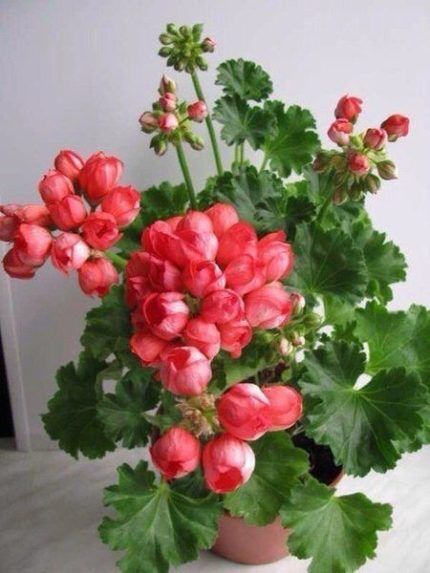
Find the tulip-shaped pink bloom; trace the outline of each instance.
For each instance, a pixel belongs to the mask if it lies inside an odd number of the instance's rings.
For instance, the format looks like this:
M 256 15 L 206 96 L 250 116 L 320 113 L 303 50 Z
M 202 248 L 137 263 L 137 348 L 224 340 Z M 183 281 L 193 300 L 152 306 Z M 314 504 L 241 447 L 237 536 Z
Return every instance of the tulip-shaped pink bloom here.
M 63 174 L 56 170 L 49 170 L 43 177 L 39 184 L 39 192 L 44 202 L 48 205 L 52 203 L 56 203 L 62 200 L 66 196 L 74 193 L 73 185 L 71 180 Z
M 107 259 L 103 257 L 98 257 L 89 259 L 78 269 L 78 276 L 79 284 L 83 292 L 88 295 L 102 297 L 106 295 L 112 285 L 118 283 L 119 278 L 116 270 L 112 263 Z
M 257 252 L 257 236 L 253 227 L 247 223 L 242 221 L 235 224 L 228 229 L 224 233 L 220 238 L 219 247 L 216 260 L 223 267 L 227 266 L 231 261 L 242 255 L 247 255 L 256 256 Z
M 229 263 L 225 269 L 226 282 L 228 287 L 242 296 L 264 285 L 266 281 L 265 265 L 257 258 L 245 254 L 234 259 Z
M 395 114 L 390 116 L 381 124 L 381 128 L 387 133 L 389 141 L 395 141 L 399 137 L 408 135 L 409 129 L 409 118 L 399 114 Z
M 35 224 L 44 227 L 48 227 L 52 226 L 52 221 L 48 209 L 45 205 L 29 204 L 25 204 L 23 205 L 8 205 L 0 206 L 0 212 L 3 212 L 6 216 L 15 217 L 18 222 L 21 223 Z
M 12 242 L 17 231 L 19 227 L 20 223 L 19 219 L 16 216 L 13 215 L 9 216 L 0 216 L 0 240 L 7 242 Z
M 143 248 L 149 253 L 157 256 L 161 259 L 166 259 L 181 268 L 185 265 L 186 260 L 181 247 L 181 242 L 173 230 L 170 224 L 166 221 L 156 221 L 144 230 L 142 234 L 141 240 Z
M 200 394 L 204 391 L 212 376 L 211 366 L 209 360 L 197 348 L 188 346 L 182 346 L 173 349 L 164 356 L 162 365 L 160 371 L 160 378 L 166 389 L 175 394 L 180 395 L 187 395 L 191 396 Z
M 218 240 L 216 236 L 213 232 L 198 232 L 186 229 L 187 230 L 177 230 L 176 234 L 180 241 L 180 246 L 182 250 L 184 261 L 193 261 L 214 260 L 216 256 L 218 248 Z
M 184 285 L 189 292 L 195 297 L 202 298 L 214 291 L 224 289 L 226 282 L 225 275 L 215 262 L 211 261 L 192 261 L 188 263 L 183 272 L 182 277 Z
M 243 440 L 255 440 L 262 436 L 269 428 L 271 424 L 270 405 L 269 401 L 257 385 L 249 383 L 241 383 L 234 386 L 223 394 L 217 403 L 218 418 L 223 428 L 236 437 Z
M 159 292 L 174 291 L 178 292 L 182 290 L 183 285 L 182 284 L 181 273 L 179 269 L 169 261 L 164 259 L 159 258 L 146 252 L 135 252 L 132 256 L 136 262 L 139 260 L 141 267 L 141 271 L 134 276 L 140 275 L 146 277 L 151 290 Z
M 146 297 L 142 306 L 142 312 L 149 328 L 155 335 L 165 340 L 172 340 L 178 337 L 184 329 L 188 321 L 190 314 L 187 304 L 183 301 L 184 295 L 177 292 L 166 292 L 164 293 L 153 293 Z
M 290 293 L 285 291 L 281 283 L 276 282 L 265 285 L 245 296 L 245 311 L 246 317 L 250 325 L 255 328 L 268 329 L 280 327 L 287 323 L 291 316 L 293 308 L 293 304 Z
M 180 478 L 188 474 L 196 469 L 200 463 L 201 447 L 199 440 L 192 434 L 183 428 L 175 426 L 166 431 L 150 448 L 150 453 L 152 461 L 161 474 L 168 480 Z
M 254 471 L 255 465 L 255 456 L 251 447 L 245 442 L 229 434 L 221 434 L 211 440 L 204 446 L 202 460 L 205 481 L 208 488 L 216 493 L 223 494 L 233 491 L 248 481 Z
M 366 132 L 363 141 L 366 147 L 376 150 L 381 150 L 385 146 L 387 139 L 387 132 L 383 129 L 373 128 L 369 128 Z
M 63 233 L 55 238 L 52 244 L 51 253 L 51 259 L 53 264 L 57 269 L 66 274 L 71 270 L 80 268 L 90 256 L 90 250 L 87 244 L 81 239 L 80 235 L 72 233 Z
M 90 157 L 86 162 L 79 174 L 78 179 L 79 184 L 84 191 L 89 203 L 93 205 L 97 205 L 109 191 L 117 185 L 118 181 L 122 174 L 123 170 L 123 163 L 117 158 L 112 156 L 108 157 L 102 152 L 98 152 Z
M 103 250 L 107 250 L 117 242 L 121 237 L 115 218 L 111 214 L 102 212 L 89 213 L 82 226 L 82 234 L 85 241 L 91 246 L 96 249 Z
M 219 326 L 221 341 L 221 349 L 228 351 L 233 358 L 240 358 L 242 351 L 242 349 L 248 345 L 252 338 L 252 329 L 246 319 L 237 320 L 220 325 Z
M 54 161 L 55 168 L 64 175 L 74 182 L 77 178 L 80 172 L 84 165 L 84 161 L 81 156 L 77 153 L 71 150 L 62 150 L 56 157 Z
M 184 331 L 183 336 L 187 344 L 195 347 L 199 350 L 211 361 L 219 352 L 220 348 L 220 335 L 219 331 L 215 325 L 207 322 L 200 318 L 196 317 L 189 320 Z
M 332 141 L 336 143 L 340 146 L 344 146 L 348 145 L 351 134 L 353 130 L 353 125 L 348 120 L 344 118 L 340 118 L 333 122 L 330 127 L 328 131 L 328 136 Z
M 217 203 L 204 212 L 211 219 L 214 232 L 219 239 L 232 226 L 239 222 L 239 217 L 235 208 L 231 205 L 223 203 Z
M 159 363 L 161 354 L 168 344 L 166 340 L 161 339 L 150 332 L 146 330 L 147 331 L 140 331 L 133 334 L 130 341 L 130 347 L 133 353 L 137 355 L 144 365 L 155 365 Z
M 193 231 L 199 233 L 209 232 L 213 232 L 213 227 L 212 222 L 208 215 L 199 211 L 190 210 L 186 214 L 178 223 L 176 229 L 177 231 L 188 230 Z
M 363 101 L 359 98 L 347 94 L 338 101 L 335 111 L 335 117 L 338 119 L 343 118 L 355 123 L 355 121 L 362 110 L 361 106 Z
M 126 186 L 122 187 L 116 187 L 110 190 L 103 200 L 101 205 L 102 211 L 108 213 L 114 217 L 119 228 L 123 228 L 132 223 L 139 213 L 140 205 L 140 195 L 138 191 L 131 186 Z
M 218 290 L 211 293 L 203 299 L 200 311 L 201 317 L 208 322 L 218 324 L 223 324 L 244 318 L 244 304 L 242 299 L 235 291 L 228 289 L 224 289 L 222 290 Z
M 291 427 L 298 421 L 302 414 L 303 408 L 303 401 L 300 393 L 290 386 L 270 386 L 263 389 L 264 394 L 270 402 L 270 406 L 271 426 L 269 431 L 275 431 L 284 430 Z
M 280 231 L 279 232 L 271 233 L 261 239 L 258 244 L 258 257 L 265 268 L 265 272 L 266 280 L 270 282 L 280 280 L 287 277 L 292 271 L 294 263 L 294 257 L 291 245 L 285 241 L 286 237 L 284 232 Z
M 183 218 L 182 216 L 174 216 L 164 220 L 164 223 L 168 224 L 171 229 L 172 232 L 175 232 Z
M 4 269 L 7 274 L 13 278 L 24 279 L 29 279 L 33 278 L 35 274 L 35 270 L 32 266 L 24 264 L 20 259 L 14 247 L 8 251 L 4 257 L 2 262 Z
M 37 225 L 24 223 L 19 226 L 14 238 L 14 248 L 17 255 L 23 264 L 34 267 L 42 265 L 48 257 L 52 242 L 52 236 L 46 229 Z
M 82 198 L 77 195 L 67 195 L 60 201 L 56 203 L 52 203 L 48 206 L 51 217 L 55 225 L 60 229 L 65 231 L 77 229 L 82 225 L 87 215 L 85 207 Z

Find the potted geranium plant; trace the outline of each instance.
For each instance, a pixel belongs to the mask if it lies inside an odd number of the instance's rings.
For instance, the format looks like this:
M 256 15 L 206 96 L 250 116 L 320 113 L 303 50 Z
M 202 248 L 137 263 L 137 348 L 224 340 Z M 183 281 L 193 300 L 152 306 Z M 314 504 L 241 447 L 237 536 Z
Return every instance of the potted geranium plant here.
M 339 100 L 328 136 L 338 146 L 322 150 L 311 112 L 270 98 L 273 83 L 261 66 L 241 59 L 220 64 L 216 81 L 223 91 L 210 113 L 197 72 L 207 68 L 205 54 L 214 51 L 215 40 L 202 37 L 202 26 L 169 26 L 160 37 L 160 53 L 175 70 L 190 75 L 198 101 L 182 102 L 175 81 L 163 75 L 153 108 L 140 116 L 141 131 L 152 134 L 150 146 L 156 154 L 177 153 L 185 182 L 173 185 L 166 181 L 141 193 L 131 186 L 119 186 L 123 163 L 100 152 L 85 160 L 75 151 L 61 151 L 38 187 L 44 204 L 1 206 L 0 237 L 14 244 L 3 260 L 5 271 L 15 278 L 29 279 L 49 259 L 62 273 L 77 271 L 79 285 L 86 294 L 102 297 L 101 305 L 88 312 L 79 361 L 62 366 L 56 375 L 59 388 L 42 417 L 48 434 L 69 454 L 98 458 L 118 447 L 149 449 L 152 466 L 143 460 L 136 467 L 120 466 L 118 484 L 106 489 L 105 502 L 118 513 L 102 521 L 100 536 L 112 549 L 125 552 L 117 565 L 126 573 L 160 573 L 197 557 L 200 549 L 211 548 L 228 557 L 243 562 L 269 562 L 290 552 L 300 558 L 312 558 L 311 571 L 320 573 L 351 572 L 375 555 L 377 532 L 391 527 L 391 507 L 370 500 L 361 493 L 338 497 L 333 485 L 342 473 L 358 476 L 391 470 L 404 452 L 418 449 L 429 440 L 430 322 L 428 310 L 418 305 L 397 313 L 387 310 L 392 284 L 405 279 L 406 261 L 397 247 L 373 227 L 364 203 L 380 190 L 381 180 L 396 178 L 396 168 L 388 156 L 389 143 L 408 134 L 408 118 L 393 114 L 379 126 L 362 131 L 354 129 L 363 101 L 348 95 Z M 185 147 L 202 150 L 204 139 L 195 132 L 196 122 L 206 122 L 217 171 L 197 194 L 187 164 Z M 233 150 L 230 168 L 222 164 L 213 119 L 221 124 L 221 139 Z M 263 152 L 258 168 L 246 158 L 248 148 Z M 103 382 L 116 380 L 115 392 L 108 392 Z

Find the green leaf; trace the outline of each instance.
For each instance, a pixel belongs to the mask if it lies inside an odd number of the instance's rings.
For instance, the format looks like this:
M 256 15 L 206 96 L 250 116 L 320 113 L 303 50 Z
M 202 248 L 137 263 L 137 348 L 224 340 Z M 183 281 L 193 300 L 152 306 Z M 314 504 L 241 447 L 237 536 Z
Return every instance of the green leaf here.
M 343 301 L 355 302 L 364 296 L 367 284 L 367 272 L 362 252 L 354 246 L 353 241 L 341 229 L 336 229 L 324 231 L 320 226 L 302 224 L 297 227 L 294 243 L 295 261 L 294 271 L 288 282 L 307 296 L 317 295 L 341 297 Z
M 83 334 L 81 338 L 81 344 L 97 359 L 104 360 L 117 351 L 121 342 L 127 341 L 126 345 L 128 348 L 128 340 L 131 334 L 130 314 L 124 299 L 124 290 L 122 286 L 114 286 L 102 300 L 101 305 L 89 311 L 86 316 L 86 326 Z M 126 348 L 123 344 L 121 348 Z
M 308 573 L 351 573 L 363 565 L 367 559 L 374 559 L 377 542 L 377 532 L 388 530 L 392 525 L 391 514 L 393 509 L 387 504 L 374 503 L 361 493 L 342 496 L 335 496 L 335 490 L 322 484 L 311 478 L 304 484 L 295 486 L 289 499 L 285 501 L 281 510 L 281 516 L 284 527 L 289 527 L 293 530 L 288 539 L 288 546 L 292 554 L 301 559 L 312 558 Z
M 330 341 L 315 350 L 306 353 L 304 362 L 305 372 L 298 382 L 303 394 L 316 400 L 308 410 L 306 417 L 305 431 L 316 441 L 330 447 L 338 463 L 342 464 L 346 472 L 355 475 L 364 476 L 372 469 L 379 472 L 383 472 L 394 467 L 400 456 L 393 442 L 406 436 L 413 439 L 422 426 L 422 420 L 419 413 L 424 397 L 424 389 L 416 375 L 407 373 L 403 367 L 381 371 L 372 380 L 361 387 L 357 385 L 357 381 L 365 369 L 366 357 L 359 345 L 352 343 Z
M 152 378 L 152 370 L 140 367 L 140 378 L 135 371 L 127 373 L 117 384 L 114 394 L 106 394 L 98 406 L 98 415 L 105 428 L 106 434 L 116 442 L 121 440 L 124 447 L 130 448 L 146 445 L 152 429 L 151 425 L 142 414 L 158 405 L 160 391 L 159 384 Z
M 256 456 L 256 467 L 249 481 L 234 492 L 227 494 L 224 500 L 224 507 L 233 515 L 242 517 L 250 524 L 265 525 L 272 522 L 278 514 L 282 503 L 289 495 L 293 486 L 298 482 L 298 478 L 307 472 L 309 467 L 308 456 L 303 450 L 294 447 L 289 436 L 284 432 L 271 432 L 251 444 Z
M 271 113 L 258 107 L 251 107 L 243 100 L 236 96 L 224 96 L 215 102 L 214 113 L 214 118 L 223 125 L 221 132 L 221 138 L 229 145 L 240 144 L 247 140 L 253 149 L 260 149 L 266 138 L 273 136 L 275 132 L 275 119 Z
M 157 186 L 153 186 L 143 192 L 141 201 L 142 209 L 142 215 L 144 219 L 144 225 L 146 226 L 158 219 L 166 218 L 184 213 L 188 204 L 189 198 L 185 184 L 180 184 L 175 187 L 166 181 Z
M 355 331 L 356 336 L 362 341 L 368 343 L 369 349 L 369 360 L 367 366 L 367 372 L 373 374 L 388 368 L 403 367 L 410 372 L 417 373 L 430 391 L 430 311 L 421 306 L 413 305 L 406 311 L 391 312 L 381 305 L 375 302 L 371 302 L 363 309 L 357 309 L 356 314 L 357 325 Z
M 239 59 L 237 60 L 229 60 L 219 65 L 217 69 L 218 73 L 215 84 L 223 86 L 224 94 L 232 96 L 237 96 L 243 100 L 249 100 L 260 101 L 266 99 L 272 92 L 273 87 L 269 75 L 258 65 L 253 62 Z
M 311 163 L 315 154 L 319 148 L 320 144 L 318 136 L 314 130 L 316 126 L 314 118 L 309 111 L 296 106 L 291 106 L 285 110 L 284 103 L 277 101 L 266 102 L 264 109 L 270 112 L 277 118 L 277 131 L 275 136 L 268 139 L 264 145 L 264 152 L 269 161 L 270 168 L 278 172 L 281 177 L 288 177 L 293 171 L 298 174 L 302 173 L 305 166 Z
M 115 444 L 105 433 L 104 428 L 97 416 L 97 406 L 99 390 L 97 387 L 99 375 L 106 369 L 106 362 L 94 359 L 87 350 L 81 354 L 78 366 L 70 363 L 60 368 L 57 373 L 57 381 L 59 389 L 48 403 L 48 413 L 42 415 L 42 419 L 47 432 L 53 440 L 58 440 L 60 448 L 77 459 L 79 452 L 91 459 L 104 457 L 105 453 L 115 449 Z
M 208 494 L 191 498 L 163 482 L 157 486 L 154 474 L 148 470 L 147 462 L 140 462 L 135 469 L 125 464 L 118 469 L 119 485 L 107 488 L 105 496 L 105 504 L 114 507 L 118 514 L 116 519 L 104 518 L 99 530 L 103 541 L 113 550 L 126 550 L 126 555 L 117 563 L 123 573 L 168 573 L 169 565 L 176 566 L 198 558 L 199 550 L 210 548 L 213 544 L 217 535 L 217 523 L 221 513 L 221 508 L 216 495 Z
M 371 298 L 375 297 L 385 304 L 392 299 L 393 295 L 390 285 L 405 280 L 406 276 L 406 263 L 405 258 L 398 247 L 392 241 L 386 241 L 386 235 L 373 230 L 370 224 L 366 225 L 358 223 L 353 226 L 352 234 L 355 240 L 356 245 L 363 250 L 364 257 L 369 278 L 366 295 Z

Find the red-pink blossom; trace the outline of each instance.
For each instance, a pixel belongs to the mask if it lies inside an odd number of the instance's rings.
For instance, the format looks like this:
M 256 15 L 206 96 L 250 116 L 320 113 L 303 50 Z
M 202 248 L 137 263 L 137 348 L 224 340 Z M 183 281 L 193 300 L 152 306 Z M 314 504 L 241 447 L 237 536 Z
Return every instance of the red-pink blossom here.
M 49 255 L 52 242 L 52 235 L 44 228 L 34 224 L 30 224 L 22 223 L 19 227 L 14 237 L 14 245 L 15 253 L 23 264 L 32 267 L 41 266 L 45 261 Z
M 214 291 L 219 290 L 224 288 L 226 283 L 225 275 L 214 261 L 205 261 L 190 261 L 185 268 L 182 275 L 183 282 L 187 290 L 195 297 L 202 298 Z
M 20 259 L 14 247 L 8 251 L 4 257 L 2 262 L 4 269 L 7 274 L 13 278 L 24 279 L 30 279 L 34 277 L 35 273 L 35 268 L 30 265 L 24 264 Z
M 154 293 L 146 297 L 142 306 L 142 312 L 149 328 L 157 336 L 166 340 L 172 340 L 180 335 L 184 329 L 189 318 L 190 312 L 188 307 L 184 301 L 184 295 L 177 292 L 166 292 L 164 293 Z
M 232 205 L 223 203 L 217 203 L 205 211 L 206 215 L 211 219 L 214 232 L 219 239 L 229 228 L 239 222 L 239 217 L 236 210 Z
M 227 266 L 231 261 L 242 255 L 247 255 L 256 256 L 257 252 L 257 236 L 255 230 L 250 224 L 243 221 L 240 221 L 227 229 L 220 238 L 218 252 L 216 258 L 217 262 L 223 267 Z
M 264 329 L 278 328 L 287 323 L 291 316 L 293 307 L 291 296 L 283 287 L 281 283 L 275 282 L 266 285 L 252 292 L 245 296 L 245 312 L 247 320 L 252 327 Z
M 183 333 L 183 337 L 186 343 L 190 346 L 194 346 L 199 350 L 211 361 L 219 352 L 220 348 L 220 332 L 214 324 L 208 323 L 204 320 L 198 317 L 189 320 Z
M 96 257 L 87 260 L 78 270 L 78 276 L 79 284 L 83 292 L 88 295 L 102 297 L 106 295 L 112 285 L 118 283 L 119 278 L 116 269 L 110 261 L 104 257 Z
M 192 346 L 182 346 L 175 348 L 163 356 L 163 360 L 160 371 L 160 378 L 165 388 L 171 392 L 178 395 L 187 395 L 191 396 L 201 394 L 207 386 L 212 376 L 210 363 L 206 356 L 196 348 Z
M 134 221 L 139 212 L 140 206 L 140 195 L 138 191 L 131 186 L 125 186 L 112 188 L 103 199 L 101 206 L 102 211 L 108 213 L 114 217 L 119 228 L 125 227 Z
M 122 174 L 123 170 L 123 163 L 117 158 L 113 156 L 108 157 L 103 152 L 99 152 L 92 155 L 86 162 L 79 174 L 78 179 L 79 184 L 83 190 L 90 204 L 95 205 L 99 204 L 105 195 L 117 185 L 118 181 Z
M 66 196 L 74 193 L 73 183 L 68 177 L 56 170 L 49 170 L 43 177 L 38 186 L 40 194 L 44 202 L 48 205 L 52 203 L 56 203 L 62 200 Z
M 266 281 L 272 282 L 286 278 L 292 271 L 294 263 L 294 256 L 291 245 L 286 242 L 285 232 L 279 231 L 264 236 L 258 243 L 258 257 L 264 266 Z
M 240 358 L 242 351 L 242 349 L 248 345 L 252 338 L 252 329 L 245 318 L 219 325 L 218 328 L 220 332 L 221 342 L 221 349 L 228 351 L 233 358 Z
M 151 459 L 155 466 L 167 480 L 180 478 L 195 470 L 199 464 L 200 460 L 201 448 L 199 440 L 192 434 L 186 430 L 175 425 L 165 432 L 150 448 Z
M 66 195 L 61 201 L 49 204 L 48 206 L 51 217 L 55 225 L 60 229 L 66 231 L 78 229 L 82 224 L 86 218 L 87 214 L 84 203 L 81 197 L 77 195 Z
M 234 291 L 230 289 L 223 289 L 212 292 L 204 298 L 201 304 L 200 313 L 201 317 L 208 322 L 218 324 L 223 324 L 243 318 L 244 314 L 244 304 L 242 298 Z
M 252 291 L 261 287 L 266 281 L 266 265 L 258 258 L 246 254 L 237 257 L 230 262 L 225 269 L 226 285 L 230 288 L 242 296 Z
M 362 106 L 363 101 L 359 98 L 347 94 L 338 101 L 335 111 L 335 117 L 339 119 L 342 118 L 346 119 L 353 123 L 355 122 L 362 109 L 361 104 Z
M 115 218 L 111 214 L 102 212 L 89 213 L 82 226 L 82 234 L 86 242 L 95 249 L 106 250 L 113 246 L 121 237 Z
M 67 177 L 73 182 L 76 180 L 80 172 L 84 165 L 84 160 L 79 154 L 72 150 L 61 150 L 54 160 L 55 169 Z
M 302 415 L 303 405 L 303 401 L 299 392 L 290 386 L 278 386 L 269 386 L 263 389 L 264 394 L 269 401 L 270 405 L 271 426 L 269 431 L 275 431 L 284 430 L 294 425 Z
M 70 233 L 65 232 L 61 234 L 53 240 L 51 251 L 51 259 L 54 266 L 62 272 L 66 274 L 73 269 L 79 269 L 90 256 L 90 250 L 88 246 L 78 234 Z

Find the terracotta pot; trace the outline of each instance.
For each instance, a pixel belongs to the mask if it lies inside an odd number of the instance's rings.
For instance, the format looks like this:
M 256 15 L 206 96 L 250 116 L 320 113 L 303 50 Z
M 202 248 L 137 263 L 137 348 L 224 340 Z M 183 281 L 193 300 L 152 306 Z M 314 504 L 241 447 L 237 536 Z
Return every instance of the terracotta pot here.
M 291 530 L 283 528 L 279 517 L 269 525 L 261 526 L 249 525 L 242 518 L 234 517 L 226 513 L 221 518 L 219 524 L 219 535 L 212 549 L 213 552 L 233 562 L 252 565 L 268 564 L 282 559 L 289 554 L 286 542 Z M 344 475 L 340 472 L 330 485 L 334 487 Z

